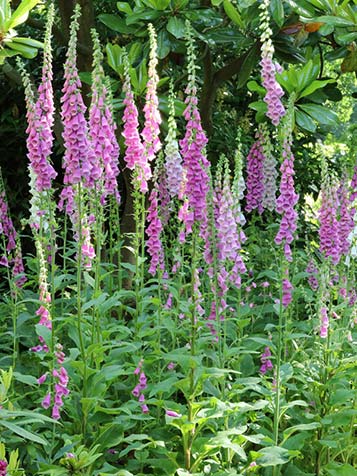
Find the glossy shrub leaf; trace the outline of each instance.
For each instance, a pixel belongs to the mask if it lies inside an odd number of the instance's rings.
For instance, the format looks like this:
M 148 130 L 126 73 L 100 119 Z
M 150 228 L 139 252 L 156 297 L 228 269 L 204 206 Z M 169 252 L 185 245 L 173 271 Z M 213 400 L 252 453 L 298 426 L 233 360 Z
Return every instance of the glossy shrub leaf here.
M 118 10 L 125 13 L 129 15 L 132 13 L 132 9 L 129 3 L 127 2 L 117 2 L 117 6 Z
M 132 26 L 127 25 L 124 19 L 123 19 L 117 15 L 109 14 L 100 14 L 98 18 L 104 25 L 113 30 L 123 34 L 132 34 L 136 32 L 137 28 Z
M 314 81 L 302 91 L 299 95 L 300 98 L 307 96 L 308 96 L 313 93 L 317 90 L 325 87 L 327 84 L 335 82 L 332 78 L 328 80 L 316 80 Z
M 234 6 L 231 2 L 230 0 L 224 0 L 223 5 L 226 15 L 237 25 L 241 28 L 244 28 L 244 23 L 241 16 L 239 12 Z
M 274 20 L 279 27 L 281 27 L 284 23 L 284 9 L 282 0 L 271 0 L 270 3 L 270 9 Z
M 314 19 L 315 22 L 319 22 L 340 27 L 343 27 L 356 26 L 356 23 L 352 21 L 338 16 L 326 15 L 325 16 L 321 16 Z
M 250 50 L 246 56 L 243 62 L 242 66 L 238 75 L 237 86 L 239 88 L 243 87 L 246 83 L 250 77 L 252 71 L 259 61 L 260 55 L 258 44 L 252 48 Z
M 300 108 L 307 113 L 314 119 L 318 122 L 325 125 L 333 126 L 337 124 L 338 118 L 337 114 L 333 111 L 323 106 L 315 104 L 310 103 L 308 104 L 300 104 Z
M 316 125 L 315 123 L 309 115 L 302 111 L 296 108 L 295 113 L 295 119 L 298 126 L 307 131 L 312 132 L 312 133 L 316 131 Z
M 121 47 L 119 45 L 115 44 L 108 43 L 106 46 L 106 51 L 107 55 L 108 63 L 111 68 L 118 73 L 123 71 L 123 51 Z
M 169 20 L 166 27 L 168 32 L 172 34 L 175 38 L 180 39 L 184 37 L 186 29 L 184 20 L 178 17 L 174 16 L 169 18 Z
M 23 0 L 11 16 L 9 20 L 5 22 L 5 30 L 7 31 L 14 28 L 23 23 L 27 20 L 30 10 L 36 6 L 42 0 Z

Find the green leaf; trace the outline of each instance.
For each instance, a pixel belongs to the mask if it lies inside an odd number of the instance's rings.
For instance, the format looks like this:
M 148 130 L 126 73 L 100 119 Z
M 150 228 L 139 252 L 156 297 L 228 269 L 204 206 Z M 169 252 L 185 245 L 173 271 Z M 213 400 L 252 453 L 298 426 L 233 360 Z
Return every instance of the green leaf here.
M 246 83 L 250 76 L 252 71 L 256 65 L 258 61 L 259 57 L 259 50 L 258 46 L 255 46 L 249 51 L 244 60 L 242 66 L 238 75 L 237 86 L 239 88 L 243 87 Z
M 292 456 L 297 456 L 301 453 L 298 451 L 293 451 L 282 448 L 277 446 L 268 447 L 264 448 L 258 452 L 259 457 L 256 460 L 257 464 L 263 467 L 280 465 L 288 463 Z
M 18 372 L 14 372 L 13 375 L 15 380 L 26 384 L 32 386 L 36 386 L 38 385 L 37 380 L 33 375 L 25 375 Z
M 184 37 L 186 29 L 184 20 L 178 17 L 174 16 L 169 18 L 169 20 L 166 27 L 168 32 L 172 34 L 175 38 L 180 39 Z
M 325 87 L 327 84 L 335 82 L 335 80 L 331 79 L 327 79 L 329 80 L 316 80 L 314 81 L 308 86 L 299 94 L 299 98 L 303 97 L 308 96 L 313 93 L 317 90 Z
M 166 30 L 163 29 L 159 31 L 158 36 L 158 45 L 157 54 L 159 59 L 163 59 L 164 58 L 170 53 L 171 49 L 171 44 L 169 38 L 169 36 Z
M 38 49 L 21 43 L 19 43 L 12 41 L 6 41 L 6 46 L 11 49 L 19 53 L 26 58 L 30 59 L 35 58 L 38 52 Z
M 119 45 L 115 44 L 107 43 L 106 48 L 107 57 L 109 66 L 120 75 L 123 71 L 124 69 L 123 62 L 123 51 L 121 47 Z
M 302 110 L 310 115 L 314 119 L 318 122 L 325 125 L 333 126 L 337 124 L 338 118 L 337 114 L 333 111 L 323 106 L 311 103 L 307 104 L 300 104 L 299 106 Z
M 49 345 L 51 341 L 52 337 L 52 331 L 45 326 L 41 324 L 37 324 L 35 327 L 37 335 L 43 338 L 46 344 Z
M 284 23 L 284 9 L 282 0 L 270 0 L 270 9 L 274 20 L 279 27 L 281 27 Z
M 13 13 L 10 18 L 5 24 L 5 31 L 12 29 L 19 25 L 23 23 L 27 20 L 30 10 L 36 6 L 42 0 L 23 0 L 18 7 Z
M 315 80 L 318 76 L 320 68 L 320 65 L 310 60 L 305 64 L 301 70 L 296 70 L 293 67 L 291 73 L 296 75 L 297 85 L 297 90 L 300 91 L 307 87 L 311 82 Z
M 215 6 L 219 6 L 222 2 L 224 0 L 211 0 L 212 5 Z
M 6 31 L 4 27 L 5 23 L 11 16 L 10 0 L 0 0 L 0 31 Z
M 330 25 L 333 25 L 338 27 L 341 26 L 341 27 L 356 26 L 356 23 L 350 20 L 336 16 L 329 15 L 326 15 L 315 18 L 313 21 L 316 22 L 326 23 Z
M 105 25 L 109 28 L 120 33 L 125 34 L 132 34 L 136 32 L 137 31 L 137 27 L 131 26 L 126 23 L 124 19 L 120 18 L 118 15 L 108 14 L 100 14 L 98 18 Z
M 30 47 L 39 48 L 43 48 L 43 42 L 30 38 L 22 37 L 16 37 L 12 38 L 12 40 L 13 43 L 19 43 L 30 46 Z
M 289 437 L 291 435 L 296 432 L 300 432 L 309 430 L 313 430 L 321 427 L 321 424 L 318 422 L 311 422 L 313 423 L 304 424 L 300 424 L 290 427 L 284 431 L 284 437 L 285 439 Z
M 119 11 L 126 13 L 129 15 L 132 14 L 133 11 L 130 5 L 126 2 L 119 2 L 121 1 L 117 2 L 117 7 Z
M 144 4 L 148 6 L 150 8 L 161 11 L 166 9 L 169 5 L 171 0 L 142 0 Z
M 239 12 L 232 4 L 230 0 L 224 0 L 223 5 L 226 15 L 237 25 L 241 28 L 244 28 L 244 23 L 241 16 Z
M 354 468 L 350 465 L 346 463 L 345 464 L 341 464 L 336 462 L 332 462 L 330 463 L 324 467 L 324 470 L 328 472 L 326 473 L 331 476 L 357 476 L 357 469 Z
M 30 432 L 19 426 L 13 423 L 4 420 L 0 420 L 0 425 L 4 426 L 5 427 L 14 433 L 20 436 L 25 439 L 36 442 L 43 445 L 48 445 L 47 441 L 31 432 Z

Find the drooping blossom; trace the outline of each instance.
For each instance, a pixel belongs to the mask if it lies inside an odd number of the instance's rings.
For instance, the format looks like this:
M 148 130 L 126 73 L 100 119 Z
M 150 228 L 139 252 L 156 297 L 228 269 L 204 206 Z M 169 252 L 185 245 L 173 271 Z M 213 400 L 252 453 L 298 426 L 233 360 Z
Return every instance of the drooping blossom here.
M 292 296 L 293 286 L 289 279 L 288 274 L 286 271 L 284 279 L 282 281 L 282 304 L 285 308 L 286 307 L 292 302 Z
M 167 188 L 171 197 L 171 198 L 178 197 L 183 187 L 183 175 L 182 158 L 179 149 L 179 145 L 177 139 L 177 127 L 175 119 L 175 109 L 172 83 L 170 88 L 169 103 L 168 132 L 165 141 L 166 143 L 164 151 L 165 155 L 165 165 L 167 180 Z
M 335 265 L 340 261 L 341 255 L 340 241 L 339 226 L 337 217 L 338 211 L 338 197 L 337 193 L 338 189 L 338 184 L 335 179 L 326 174 L 323 181 L 321 193 L 321 206 L 319 210 L 319 218 L 320 226 L 319 230 L 320 246 L 320 250 L 326 259 L 330 258 L 333 264 Z
M 261 356 L 261 366 L 259 370 L 260 373 L 265 374 L 268 370 L 272 370 L 273 369 L 273 365 L 270 359 L 271 355 L 271 352 L 269 347 L 265 347 L 264 351 Z
M 351 259 L 354 260 L 357 258 L 357 213 L 354 213 L 353 218 L 353 223 L 354 225 L 348 236 L 349 248 L 349 252 L 346 257 L 346 263 L 349 267 L 351 263 Z M 352 201 L 352 207 L 355 208 L 357 207 L 357 202 L 356 199 L 353 203 Z
M 294 234 L 297 228 L 297 221 L 298 215 L 294 207 L 297 204 L 299 196 L 296 194 L 294 186 L 294 157 L 291 148 L 291 138 L 285 137 L 283 142 L 282 151 L 283 162 L 280 168 L 281 172 L 280 194 L 276 202 L 276 211 L 282 215 L 279 230 L 275 238 L 275 243 L 279 245 L 282 244 L 284 248 L 284 253 L 287 261 L 292 261 L 292 254 L 290 246 L 294 238 Z
M 140 191 L 144 193 L 148 192 L 148 186 L 147 182 L 150 180 L 152 173 L 147 158 L 144 147 L 141 141 L 139 130 L 138 111 L 135 104 L 133 90 L 132 92 L 131 81 L 129 71 L 129 65 L 127 55 L 124 58 L 124 79 L 123 90 L 125 94 L 125 97 L 123 101 L 125 107 L 123 115 L 123 123 L 124 123 L 122 135 L 124 136 L 126 149 L 125 151 L 124 158 L 126 165 L 129 169 L 134 171 L 134 182 Z
M 138 383 L 132 391 L 132 395 L 136 398 L 138 398 L 138 400 L 141 405 L 141 409 L 143 413 L 148 413 L 149 409 L 145 401 L 144 391 L 147 387 L 147 378 L 144 371 L 142 370 L 143 360 L 141 360 L 138 365 L 134 372 L 134 375 L 139 375 L 138 379 Z
M 262 208 L 272 211 L 275 209 L 276 203 L 277 179 L 278 174 L 277 169 L 277 162 L 275 157 L 274 157 L 272 144 L 271 143 L 269 132 L 264 122 L 261 127 L 261 130 L 263 138 L 263 152 L 264 156 L 263 169 L 263 187 Z
M 318 269 L 316 265 L 312 259 L 310 259 L 306 268 L 306 272 L 309 274 L 308 281 L 310 288 L 314 291 L 315 291 L 319 288 L 318 273 Z
M 262 70 L 262 83 L 266 90 L 266 94 L 264 100 L 267 105 L 268 110 L 266 114 L 271 120 L 273 125 L 277 126 L 279 123 L 281 118 L 285 113 L 285 109 L 281 101 L 281 98 L 284 94 L 283 90 L 276 79 L 276 73 L 281 73 L 282 69 L 278 63 L 273 61 L 274 51 L 274 47 L 271 39 L 272 35 L 272 31 L 269 24 L 270 17 L 269 12 L 270 0 L 263 0 L 260 6 L 261 41 L 262 42 L 261 53 L 261 59 L 260 63 Z
M 113 195 L 119 204 L 120 200 L 120 195 L 118 190 L 117 177 L 119 173 L 118 161 L 119 153 L 119 146 L 115 135 L 116 125 L 114 121 L 111 106 L 111 96 L 106 81 L 102 64 L 103 56 L 101 49 L 97 32 L 93 28 L 92 32 L 93 46 L 92 97 L 89 113 L 89 130 L 94 156 L 90 180 L 93 185 L 101 195 L 101 202 L 103 203 L 108 195 Z
M 70 36 L 64 69 L 65 84 L 62 91 L 63 95 L 61 99 L 62 104 L 61 111 L 61 116 L 63 124 L 63 131 L 62 135 L 64 142 L 65 153 L 63 158 L 64 178 L 64 188 L 61 192 L 59 206 L 61 210 L 64 206 L 66 211 L 71 217 L 77 213 L 75 202 L 78 187 L 87 187 L 91 185 L 91 174 L 97 174 L 95 157 L 90 144 L 88 133 L 88 125 L 85 117 L 86 107 L 83 101 L 81 90 L 81 83 L 76 63 L 77 59 L 77 34 L 79 26 L 80 7 L 78 3 L 75 8 L 70 27 Z M 75 217 L 74 221 L 79 221 Z
M 339 208 L 338 212 L 339 218 L 338 222 L 339 228 L 339 238 L 340 254 L 345 256 L 349 253 L 350 245 L 348 238 L 349 235 L 353 229 L 354 225 L 353 217 L 354 215 L 354 210 L 351 206 L 348 190 L 345 177 L 339 185 L 339 188 L 337 193 L 339 202 Z
M 150 47 L 147 89 L 144 110 L 145 121 L 143 130 L 141 134 L 143 141 L 146 155 L 149 162 L 153 160 L 161 147 L 161 143 L 159 137 L 161 119 L 158 104 L 157 88 L 159 80 L 156 69 L 158 61 L 157 56 L 157 39 L 155 30 L 152 24 L 148 24 Z
M 178 418 L 182 417 L 182 415 L 172 410 L 166 410 L 165 414 L 170 417 L 173 418 Z
M 27 279 L 24 273 L 24 267 L 22 257 L 20 241 L 19 240 L 11 218 L 7 202 L 4 185 L 0 168 L 0 243 L 4 245 L 4 249 L 0 250 L 0 265 L 7 267 L 12 266 L 12 273 L 15 284 L 18 288 L 21 288 Z
M 149 199 L 149 205 L 147 217 L 148 226 L 146 229 L 147 238 L 146 243 L 147 249 L 151 259 L 150 262 L 149 273 L 154 276 L 158 269 L 164 270 L 164 253 L 160 235 L 161 235 L 163 228 L 158 211 L 159 206 L 158 203 L 158 194 L 157 186 L 155 183 Z
M 209 188 L 209 177 L 208 170 L 210 165 L 206 155 L 206 150 L 207 138 L 202 128 L 200 114 L 198 108 L 198 104 L 196 82 L 196 71 L 197 67 L 196 62 L 195 51 L 189 22 L 187 22 L 187 39 L 188 61 L 188 83 L 185 91 L 187 95 L 185 102 L 186 108 L 183 115 L 186 121 L 186 132 L 184 137 L 180 142 L 181 151 L 186 177 L 184 193 L 188 201 L 188 212 L 184 217 L 185 221 L 186 233 L 189 233 L 192 228 L 194 222 L 199 223 L 201 230 L 205 230 L 207 221 L 207 195 Z
M 324 305 L 320 310 L 320 337 L 324 339 L 328 337 L 329 320 L 327 308 Z
M 265 159 L 263 145 L 263 136 L 259 127 L 256 133 L 256 140 L 251 147 L 247 157 L 247 165 L 246 169 L 247 171 L 246 186 L 247 190 L 246 195 L 246 205 L 245 210 L 250 213 L 253 209 L 257 209 L 260 214 L 263 212 L 264 181 L 264 161 Z
M 36 99 L 32 91 L 29 78 L 21 64 L 19 64 L 22 72 L 26 98 L 28 127 L 27 128 L 27 147 L 30 164 L 36 178 L 36 186 L 39 192 L 51 189 L 52 185 L 52 180 L 56 178 L 57 174 L 49 160 L 51 154 L 54 139 L 52 130 L 54 121 L 54 110 L 52 80 L 53 76 L 52 69 L 51 32 L 54 19 L 54 6 L 50 5 L 48 13 L 44 43 L 44 54 L 41 83 L 38 88 Z
M 6 461 L 4 460 L 0 460 L 0 476 L 7 476 L 8 472 L 7 474 L 7 466 L 8 466 Z

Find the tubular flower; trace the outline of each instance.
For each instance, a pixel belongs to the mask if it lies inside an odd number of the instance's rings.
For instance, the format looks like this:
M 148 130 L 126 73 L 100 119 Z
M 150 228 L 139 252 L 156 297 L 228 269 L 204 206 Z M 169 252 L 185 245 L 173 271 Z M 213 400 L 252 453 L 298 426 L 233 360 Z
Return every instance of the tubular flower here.
M 8 472 L 7 474 L 7 466 L 8 466 L 6 461 L 4 460 L 0 460 L 0 476 L 7 476 Z
M 322 307 L 320 311 L 320 337 L 325 339 L 328 336 L 329 320 L 327 309 L 326 307 Z
M 338 185 L 336 181 L 327 175 L 326 174 L 321 192 L 321 206 L 319 212 L 319 218 L 320 226 L 319 230 L 320 246 L 320 250 L 326 259 L 330 257 L 333 264 L 335 265 L 340 261 L 341 255 L 340 241 L 339 226 L 337 218 L 338 200 L 337 192 L 338 188 Z
M 276 79 L 276 73 L 281 73 L 281 68 L 279 64 L 273 61 L 274 51 L 274 47 L 271 39 L 272 35 L 272 31 L 269 25 L 269 0 L 263 0 L 260 6 L 261 11 L 260 13 L 261 31 L 262 29 L 261 38 L 262 45 L 261 52 L 261 60 L 260 64 L 262 68 L 262 82 L 267 92 L 264 100 L 268 108 L 266 115 L 271 119 L 273 125 L 277 126 L 279 124 L 281 117 L 285 115 L 285 110 L 280 98 L 285 94 Z
M 139 125 L 138 118 L 138 112 L 134 100 L 134 96 L 132 91 L 129 70 L 128 58 L 125 55 L 125 66 L 123 90 L 125 93 L 125 97 L 123 102 L 125 106 L 123 117 L 124 125 L 122 135 L 124 136 L 126 149 L 124 157 L 127 166 L 130 170 L 134 170 L 134 182 L 143 193 L 148 192 L 148 187 L 147 183 L 150 179 L 152 174 L 147 158 L 144 147 L 141 141 L 138 129 Z
M 261 356 L 261 364 L 262 364 L 259 370 L 260 373 L 264 374 L 269 370 L 273 369 L 273 365 L 270 359 L 271 355 L 271 352 L 269 347 L 266 347 L 264 351 Z
M 282 152 L 283 162 L 280 169 L 281 173 L 280 194 L 276 203 L 276 211 L 283 216 L 282 217 L 278 233 L 275 238 L 275 244 L 284 244 L 284 250 L 285 256 L 288 261 L 292 261 L 292 255 L 290 246 L 294 238 L 294 234 L 297 228 L 297 221 L 298 215 L 294 208 L 294 207 L 298 201 L 299 196 L 295 193 L 294 184 L 294 157 L 291 150 L 291 139 L 284 138 Z
M 103 55 L 101 51 L 99 40 L 97 32 L 93 29 L 92 36 L 94 46 L 93 59 L 92 88 L 92 99 L 89 114 L 89 125 L 90 135 L 94 156 L 90 180 L 91 184 L 97 188 L 101 195 L 101 201 L 104 202 L 107 195 L 114 195 L 119 204 L 120 198 L 117 182 L 117 177 L 119 173 L 118 161 L 119 153 L 119 148 L 115 133 L 116 126 L 114 122 L 110 104 L 110 92 L 105 83 L 105 77 L 102 65 Z
M 201 125 L 201 120 L 197 105 L 196 74 L 195 55 L 192 37 L 191 36 L 189 22 L 187 26 L 188 65 L 189 79 L 186 91 L 187 97 L 185 101 L 187 106 L 184 112 L 184 118 L 187 120 L 185 137 L 180 141 L 181 152 L 186 175 L 185 190 L 184 192 L 188 200 L 188 207 L 192 214 L 187 216 L 186 227 L 187 234 L 191 230 L 194 222 L 200 223 L 202 231 L 206 227 L 207 221 L 207 195 L 209 188 L 209 177 L 208 173 L 209 165 L 209 161 L 207 160 L 205 147 L 207 143 L 207 139 Z
M 246 185 L 247 189 L 246 198 L 246 205 L 245 210 L 250 213 L 253 209 L 257 209 L 260 214 L 263 212 L 263 208 L 262 201 L 263 203 L 264 186 L 263 182 L 264 178 L 264 159 L 265 161 L 263 146 L 263 138 L 260 128 L 256 134 L 256 139 L 249 152 L 247 158 L 247 174 Z
M 93 152 L 91 148 L 88 136 L 88 128 L 85 116 L 86 107 L 81 94 L 81 84 L 76 63 L 76 57 L 77 33 L 79 26 L 78 19 L 80 15 L 80 8 L 77 3 L 72 20 L 70 30 L 70 37 L 65 66 L 65 83 L 63 89 L 61 116 L 64 128 L 62 136 L 64 141 L 65 153 L 63 161 L 63 168 L 65 169 L 64 180 L 65 187 L 61 193 L 59 207 L 62 209 L 66 201 L 66 212 L 71 216 L 75 211 L 74 201 L 75 195 L 74 186 L 82 184 L 86 187 L 91 186 L 91 174 L 96 175 L 97 171 Z
M 148 73 L 148 78 L 146 98 L 144 109 L 145 121 L 144 128 L 141 134 L 144 144 L 147 159 L 150 163 L 154 159 L 156 154 L 161 149 L 161 144 L 159 139 L 161 118 L 158 107 L 157 87 L 159 79 L 156 70 L 158 61 L 157 58 L 157 42 L 156 33 L 152 24 L 148 25 L 150 44 L 150 53 Z
M 179 145 L 176 137 L 177 129 L 175 118 L 175 111 L 173 91 L 172 84 L 170 88 L 169 103 L 168 132 L 166 139 L 166 143 L 164 151 L 165 155 L 165 166 L 167 178 L 167 187 L 171 198 L 179 196 L 183 183 L 183 177 L 182 158 L 179 149 Z

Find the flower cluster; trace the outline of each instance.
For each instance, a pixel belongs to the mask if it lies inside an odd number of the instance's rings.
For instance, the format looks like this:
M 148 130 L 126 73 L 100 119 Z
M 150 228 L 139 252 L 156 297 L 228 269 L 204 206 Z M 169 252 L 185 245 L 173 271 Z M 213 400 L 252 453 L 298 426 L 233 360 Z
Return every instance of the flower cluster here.
M 179 145 L 176 137 L 177 129 L 175 118 L 175 110 L 173 90 L 171 85 L 169 100 L 169 107 L 168 130 L 164 152 L 165 152 L 165 166 L 167 178 L 167 187 L 171 198 L 179 196 L 180 193 L 183 187 L 183 175 L 182 158 L 179 149 Z
M 328 335 L 329 320 L 327 308 L 324 305 L 320 310 L 320 337 L 325 339 Z
M 163 228 L 158 211 L 158 195 L 157 184 L 155 183 L 150 195 L 150 201 L 147 218 L 148 226 L 146 230 L 148 238 L 146 242 L 148 252 L 151 258 L 149 272 L 150 274 L 155 275 L 158 268 L 162 270 L 164 269 L 164 252 L 160 237 Z
M 202 128 L 200 115 L 198 109 L 198 104 L 196 84 L 196 61 L 194 47 L 189 23 L 187 23 L 188 70 L 189 73 L 186 91 L 187 96 L 185 101 L 186 107 L 183 117 L 187 120 L 185 137 L 180 141 L 181 152 L 186 175 L 186 179 L 184 192 L 188 200 L 188 206 L 189 212 L 186 216 L 185 224 L 187 234 L 191 231 L 194 222 L 200 223 L 202 230 L 206 228 L 207 218 L 207 195 L 209 188 L 209 174 L 208 176 L 209 162 L 206 156 L 206 150 L 207 138 Z
M 136 369 L 134 371 L 134 375 L 139 375 L 139 379 L 138 383 L 132 391 L 133 396 L 136 397 L 141 404 L 141 408 L 143 413 L 148 413 L 149 409 L 146 403 L 145 402 L 145 397 L 143 393 L 143 392 L 147 387 L 147 379 L 145 374 L 142 368 L 143 361 L 141 360 L 138 365 Z
M 292 254 L 290 246 L 294 238 L 294 234 L 297 228 L 297 222 L 298 214 L 294 208 L 298 200 L 299 196 L 295 193 L 294 182 L 294 157 L 291 150 L 291 140 L 285 138 L 283 143 L 282 152 L 283 162 L 280 169 L 281 173 L 280 194 L 276 203 L 276 211 L 283 216 L 282 217 L 278 233 L 275 238 L 275 243 L 279 245 L 283 243 L 285 256 L 288 261 L 292 261 Z
M 263 136 L 260 129 L 256 132 L 256 140 L 253 144 L 247 156 L 247 173 L 246 186 L 247 190 L 246 197 L 246 205 L 245 210 L 250 213 L 253 209 L 257 209 L 260 214 L 263 212 L 264 181 L 264 163 L 265 159 L 263 145 Z
M 157 87 L 159 79 L 156 70 L 158 61 L 157 58 L 157 42 L 156 33 L 152 24 L 148 25 L 150 44 L 150 53 L 148 73 L 148 78 L 146 98 L 144 109 L 145 121 L 144 128 L 141 134 L 145 147 L 145 154 L 147 155 L 147 159 L 150 163 L 154 159 L 156 154 L 161 149 L 161 144 L 159 139 L 161 119 L 158 107 Z
M 36 176 L 36 185 L 39 192 L 51 189 L 53 179 L 58 175 L 48 160 L 51 154 L 53 142 L 53 135 L 52 131 L 54 120 L 54 111 L 52 81 L 52 63 L 51 40 L 51 34 L 54 17 L 54 8 L 52 4 L 49 9 L 48 13 L 44 44 L 44 56 L 42 72 L 42 79 L 38 89 L 38 96 L 36 102 L 30 85 L 28 76 L 23 72 L 23 79 L 25 87 L 26 100 L 28 112 L 27 113 L 28 124 L 27 131 L 27 141 L 28 157 L 32 168 Z
M 94 48 L 93 55 L 92 88 L 92 99 L 89 114 L 89 127 L 91 142 L 94 154 L 93 164 L 90 181 L 96 187 L 101 195 L 101 202 L 104 204 L 106 196 L 113 195 L 119 204 L 120 201 L 120 195 L 118 190 L 117 177 L 119 173 L 118 161 L 119 153 L 119 146 L 115 135 L 116 125 L 113 119 L 110 103 L 111 96 L 108 88 L 105 83 L 105 77 L 102 64 L 103 56 L 101 49 L 97 32 L 92 29 L 92 36 Z
M 340 254 L 347 256 L 349 252 L 350 248 L 350 243 L 348 239 L 349 235 L 353 229 L 354 225 L 353 217 L 355 210 L 351 206 L 346 180 L 345 179 L 341 181 L 337 194 L 339 201 L 339 240 Z
M 321 206 L 319 210 L 319 218 L 320 226 L 319 230 L 320 246 L 320 250 L 326 259 L 330 257 L 333 264 L 335 265 L 339 262 L 341 257 L 340 236 L 339 224 L 337 219 L 338 209 L 338 182 L 327 174 L 324 178 L 321 193 Z
M 267 104 L 268 110 L 266 115 L 271 119 L 273 125 L 277 126 L 279 123 L 281 118 L 285 113 L 285 109 L 281 101 L 281 97 L 285 94 L 276 79 L 276 73 L 281 73 L 282 70 L 279 64 L 273 61 L 274 51 L 274 47 L 271 39 L 272 35 L 272 31 L 269 24 L 269 0 L 263 0 L 260 6 L 261 11 L 260 16 L 261 27 L 262 31 L 261 38 L 262 45 L 261 50 L 261 60 L 260 64 L 262 68 L 262 82 L 267 92 L 264 98 L 265 103 Z
M 7 476 L 7 466 L 8 466 L 6 461 L 4 460 L 0 460 L 0 476 Z
M 264 160 L 263 165 L 263 185 L 262 208 L 272 211 L 275 209 L 276 203 L 276 194 L 277 186 L 276 182 L 278 173 L 277 170 L 277 162 L 273 154 L 273 150 L 272 145 L 270 139 L 269 132 L 265 123 L 261 125 L 261 130 L 263 141 L 262 143 L 263 149 Z
M 308 282 L 312 290 L 315 291 L 319 288 L 318 275 L 318 269 L 313 260 L 311 259 L 309 262 L 307 268 L 306 266 L 306 271 L 309 275 L 308 280 Z
M 138 111 L 135 104 L 134 95 L 132 91 L 129 70 L 129 65 L 127 56 L 125 56 L 124 61 L 125 68 L 124 73 L 124 79 L 123 90 L 125 93 L 125 97 L 123 102 L 125 106 L 123 117 L 124 126 L 122 134 L 125 139 L 125 144 L 126 148 L 124 158 L 126 164 L 129 169 L 134 171 L 134 182 L 140 190 L 140 191 L 144 193 L 148 191 L 148 181 L 151 177 L 151 170 L 147 158 L 144 147 L 141 141 L 139 133 Z
M 77 56 L 76 52 L 77 40 L 77 34 L 79 27 L 78 19 L 80 15 L 80 6 L 76 5 L 70 28 L 70 37 L 64 71 L 65 83 L 63 89 L 61 115 L 64 129 L 62 135 L 64 142 L 65 152 L 63 160 L 63 168 L 65 169 L 64 180 L 65 187 L 61 193 L 59 205 L 61 210 L 66 202 L 65 210 L 71 217 L 72 221 L 76 221 L 76 209 L 74 201 L 78 186 L 82 184 L 85 188 L 92 184 L 92 177 L 97 177 L 99 173 L 96 166 L 95 156 L 91 147 L 88 135 L 88 126 L 85 116 L 86 108 L 81 93 L 81 83 L 76 62 Z

